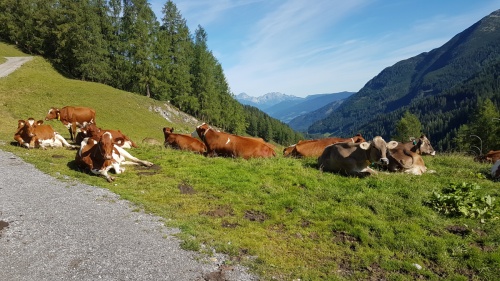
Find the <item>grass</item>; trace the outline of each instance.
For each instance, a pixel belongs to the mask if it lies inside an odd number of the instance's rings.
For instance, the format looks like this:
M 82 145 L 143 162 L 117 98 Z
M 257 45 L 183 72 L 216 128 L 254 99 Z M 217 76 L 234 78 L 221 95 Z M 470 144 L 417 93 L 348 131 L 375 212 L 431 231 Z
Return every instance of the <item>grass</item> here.
M 194 154 L 140 143 L 143 138 L 150 137 L 163 141 L 162 126 L 173 126 L 185 132 L 194 130 L 191 124 L 167 121 L 149 108 L 163 106 L 160 102 L 98 84 L 67 79 L 58 74 L 45 59 L 37 57 L 6 78 L 0 78 L 0 149 L 10 151 L 47 173 L 68 182 L 75 180 L 109 189 L 147 211 L 163 217 L 168 225 L 180 228 L 183 248 L 210 253 L 210 249 L 230 254 L 232 263 L 241 263 L 250 267 L 265 280 L 344 280 L 377 279 L 401 280 L 416 279 L 445 280 L 493 280 L 500 276 L 500 231 L 498 215 L 499 207 L 496 203 L 493 217 L 485 220 L 444 216 L 424 204 L 434 191 L 439 191 L 453 182 L 473 182 L 482 187 L 477 193 L 499 198 L 499 185 L 486 176 L 491 165 L 474 162 L 470 157 L 457 154 L 442 154 L 424 159 L 429 169 L 437 172 L 420 176 L 381 173 L 377 176 L 360 179 L 319 172 L 314 159 L 292 159 L 284 158 L 243 160 L 239 159 L 209 158 Z M 110 185 L 102 178 L 82 173 L 73 169 L 74 151 L 62 149 L 28 150 L 10 144 L 19 119 L 31 117 L 42 120 L 50 106 L 81 105 L 95 107 L 97 123 L 102 128 L 121 129 L 141 146 L 131 151 L 134 156 L 155 163 L 154 169 L 130 167 Z M 17 51 L 10 46 L 0 44 L 0 56 L 14 56 Z M 69 135 L 60 122 L 48 122 L 68 139 Z

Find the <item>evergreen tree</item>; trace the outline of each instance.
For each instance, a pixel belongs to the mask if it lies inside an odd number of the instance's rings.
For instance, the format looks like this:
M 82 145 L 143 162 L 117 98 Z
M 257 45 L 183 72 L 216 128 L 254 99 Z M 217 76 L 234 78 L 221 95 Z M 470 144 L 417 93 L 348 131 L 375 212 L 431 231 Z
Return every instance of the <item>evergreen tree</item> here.
M 130 80 L 126 88 L 131 91 L 145 95 L 149 97 L 151 96 L 150 88 L 157 82 L 155 75 L 156 75 L 156 67 L 153 60 L 158 28 L 156 18 L 147 1 L 148 0 L 124 0 L 123 13 L 123 30 L 124 40 L 128 43 L 127 47 L 126 58 L 128 62 Z
M 496 150 L 500 149 L 498 138 L 500 120 L 498 119 L 500 116 L 499 112 L 496 107 L 490 99 L 485 99 L 478 107 L 475 113 L 472 117 L 469 123 L 465 124 L 460 127 L 457 135 L 454 141 L 461 151 L 473 151 L 482 154 L 486 153 L 490 150 Z
M 403 116 L 396 125 L 396 135 L 392 139 L 402 142 L 406 142 L 410 140 L 410 138 L 419 138 L 422 133 L 422 126 L 417 116 L 413 114 L 408 111 L 406 111 Z
M 193 48 L 193 44 L 191 36 L 185 20 L 182 17 L 179 11 L 173 2 L 169 0 L 165 4 L 162 10 L 163 14 L 162 23 L 159 34 L 158 43 L 157 54 L 159 69 L 158 77 L 160 82 L 157 99 L 166 100 L 172 99 L 174 104 L 185 111 L 195 111 L 198 109 L 196 97 L 192 96 L 191 81 L 192 80 L 190 71 Z

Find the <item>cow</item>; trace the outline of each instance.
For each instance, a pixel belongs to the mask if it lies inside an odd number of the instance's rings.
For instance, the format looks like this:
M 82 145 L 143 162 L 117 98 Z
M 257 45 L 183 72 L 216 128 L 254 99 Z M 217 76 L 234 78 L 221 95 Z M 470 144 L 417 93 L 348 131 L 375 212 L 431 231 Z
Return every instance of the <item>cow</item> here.
M 499 159 L 500 161 L 500 150 L 490 150 L 487 154 L 478 156 L 473 159 L 476 161 L 490 163 L 496 163 Z
M 56 119 L 60 121 L 67 127 L 70 134 L 71 141 L 74 141 L 77 132 L 77 127 L 80 128 L 84 126 L 88 123 L 95 123 L 95 110 L 91 108 L 87 107 L 82 107 L 66 106 L 60 109 L 53 107 L 50 108 L 45 118 L 46 121 Z
M 368 142 L 354 143 L 356 142 L 341 142 L 330 145 L 326 147 L 320 157 L 318 157 L 318 168 L 323 171 L 334 172 L 349 176 L 355 176 L 362 177 L 377 174 L 376 171 L 369 167 L 372 163 L 378 162 L 379 164 L 386 165 L 390 162 L 387 157 L 387 144 L 383 138 L 377 135 L 372 141 Z
M 285 148 L 283 155 L 285 156 L 302 157 L 319 157 L 327 146 L 340 142 L 346 142 L 359 143 L 367 141 L 360 135 L 362 134 L 358 134 L 351 138 L 341 138 L 335 137 L 319 139 L 308 140 L 304 140 L 300 141 L 292 147 Z
M 290 154 L 292 154 L 295 148 L 296 144 L 294 144 L 284 148 L 283 151 L 283 155 L 284 157 L 293 156 Z
M 219 132 L 213 129 L 205 123 L 204 123 L 196 127 L 196 132 L 200 138 L 205 144 L 207 148 L 207 153 L 205 154 L 209 156 L 240 157 L 245 159 L 254 158 L 264 158 L 275 157 L 276 153 L 270 146 L 263 142 L 249 137 L 244 137 L 222 132 Z
M 44 125 L 42 120 L 36 121 L 32 118 L 28 118 L 28 120 L 18 120 L 18 127 L 14 135 L 14 139 L 18 142 L 19 145 L 28 148 L 40 148 L 45 149 L 48 147 L 61 147 L 76 148 L 67 142 L 59 133 L 55 132 L 53 128 L 49 125 Z
M 138 148 L 137 144 L 119 130 L 105 130 L 98 127 L 94 123 L 90 122 L 81 128 L 75 139 L 75 143 L 81 143 L 82 140 L 87 137 L 100 137 L 103 133 L 107 132 L 111 133 L 115 144 L 123 148 L 133 148 L 131 147 Z
M 90 137 L 86 138 L 81 142 L 81 146 L 75 157 L 75 162 L 79 169 L 92 172 L 91 173 L 105 177 L 108 182 L 112 182 L 116 179 L 109 175 L 108 171 L 112 169 L 118 174 L 123 173 L 125 169 L 119 166 L 121 165 L 132 164 L 141 165 L 149 167 L 153 165 L 153 163 L 139 159 L 133 156 L 121 147 L 115 144 L 112 134 L 110 132 L 106 132 L 98 137 Z M 131 161 L 126 161 L 127 158 Z
M 406 149 L 411 150 L 409 151 L 415 152 L 421 155 L 430 155 L 434 156 L 436 152 L 435 151 L 430 143 L 429 139 L 423 134 L 422 134 L 419 139 L 413 139 L 412 141 L 403 143 Z
M 389 161 L 387 168 L 390 172 L 404 172 L 410 174 L 417 175 L 421 175 L 427 171 L 424 161 L 421 155 L 406 148 L 404 144 L 400 142 L 395 141 L 391 141 L 387 143 L 388 152 L 387 156 Z
M 203 154 L 207 152 L 206 146 L 203 142 L 198 139 L 193 137 L 190 135 L 173 133 L 175 128 L 164 127 L 163 130 L 165 140 L 163 145 L 166 147 L 171 147 L 176 149 L 185 150 L 191 151 L 199 154 Z

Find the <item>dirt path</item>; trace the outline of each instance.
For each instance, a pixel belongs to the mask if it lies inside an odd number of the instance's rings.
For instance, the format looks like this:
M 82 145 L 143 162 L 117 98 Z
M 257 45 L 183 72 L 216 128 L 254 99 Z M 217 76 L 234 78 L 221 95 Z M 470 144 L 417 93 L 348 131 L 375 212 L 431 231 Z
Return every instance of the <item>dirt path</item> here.
M 20 67 L 24 63 L 33 59 L 33 57 L 6 57 L 7 61 L 5 63 L 1 64 L 0 65 L 0 78 L 8 75 Z

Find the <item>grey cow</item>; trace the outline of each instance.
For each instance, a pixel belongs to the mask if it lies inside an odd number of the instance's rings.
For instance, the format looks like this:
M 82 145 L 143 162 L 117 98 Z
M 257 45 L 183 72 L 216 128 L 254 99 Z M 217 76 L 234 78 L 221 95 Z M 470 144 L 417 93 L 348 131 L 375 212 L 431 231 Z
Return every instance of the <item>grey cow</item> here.
M 337 143 L 326 147 L 322 154 L 318 159 L 318 166 L 321 170 L 338 173 L 350 176 L 358 176 L 362 177 L 378 173 L 369 167 L 374 162 L 384 165 L 388 165 L 387 150 L 387 145 L 385 141 L 382 137 L 378 136 L 369 142 L 355 143 L 344 142 L 342 143 Z

